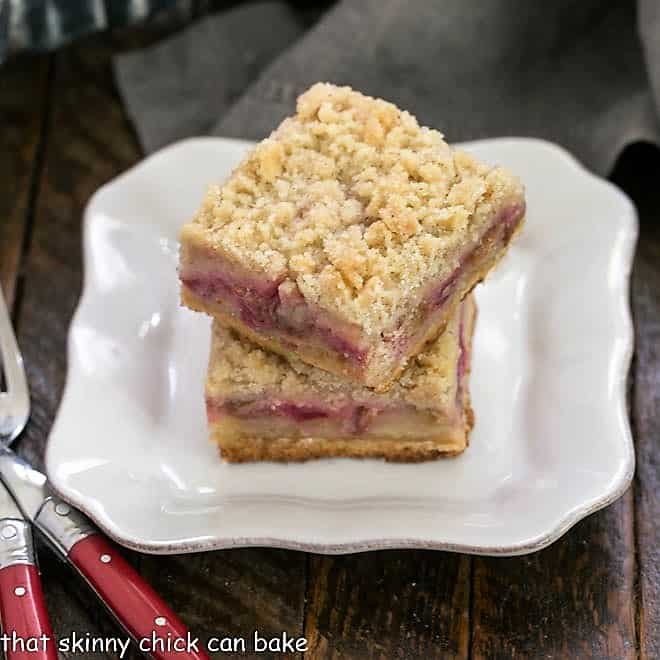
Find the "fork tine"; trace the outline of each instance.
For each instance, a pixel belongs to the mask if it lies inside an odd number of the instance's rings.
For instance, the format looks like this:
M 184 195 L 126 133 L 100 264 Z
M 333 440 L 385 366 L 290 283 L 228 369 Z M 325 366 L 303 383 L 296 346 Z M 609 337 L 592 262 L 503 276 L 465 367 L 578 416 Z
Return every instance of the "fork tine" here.
M 29 414 L 29 391 L 22 357 L 13 330 L 1 286 L 0 289 L 0 365 L 3 369 L 7 394 L 0 394 L 0 435 L 9 435 L 9 443 L 18 435 L 25 425 Z

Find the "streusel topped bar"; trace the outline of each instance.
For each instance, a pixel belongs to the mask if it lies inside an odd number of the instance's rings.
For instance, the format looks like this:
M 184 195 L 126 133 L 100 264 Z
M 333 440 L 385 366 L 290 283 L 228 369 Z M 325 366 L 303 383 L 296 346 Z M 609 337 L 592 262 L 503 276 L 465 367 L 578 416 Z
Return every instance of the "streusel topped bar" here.
M 212 439 L 219 444 L 224 460 L 300 460 L 324 456 L 380 456 L 394 460 L 420 460 L 463 451 L 472 419 L 467 384 L 470 359 L 470 347 L 475 315 L 474 303 L 470 295 L 448 324 L 446 331 L 409 362 L 400 379 L 386 393 L 378 393 L 368 387 L 348 383 L 340 377 L 297 360 L 291 361 L 263 349 L 214 322 L 206 390 L 207 411 Z
M 184 302 L 195 309 L 204 309 L 263 345 L 374 387 L 386 388 L 425 342 L 439 333 L 460 300 L 499 258 L 525 213 L 522 185 L 504 169 L 490 167 L 448 146 L 439 132 L 419 125 L 412 115 L 385 101 L 368 97 L 348 88 L 318 83 L 299 98 L 296 115 L 287 119 L 245 159 L 223 186 L 212 187 L 195 219 L 183 228 L 181 270 Z

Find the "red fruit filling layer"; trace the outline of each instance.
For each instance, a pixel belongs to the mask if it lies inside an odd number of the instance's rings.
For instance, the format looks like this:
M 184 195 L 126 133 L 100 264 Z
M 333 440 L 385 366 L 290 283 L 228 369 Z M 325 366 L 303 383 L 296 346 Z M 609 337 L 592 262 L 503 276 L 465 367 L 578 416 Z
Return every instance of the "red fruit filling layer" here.
M 335 327 L 333 328 L 323 312 L 315 309 L 306 302 L 295 284 L 289 281 L 264 281 L 256 283 L 243 279 L 234 278 L 227 274 L 216 271 L 212 274 L 194 275 L 183 274 L 181 278 L 182 283 L 201 298 L 213 302 L 220 301 L 229 305 L 247 326 L 259 332 L 275 331 L 286 342 L 286 337 L 294 338 L 312 335 L 319 338 L 323 344 L 328 346 L 336 352 L 360 364 L 366 359 L 367 351 L 346 337 Z
M 340 422 L 344 433 L 352 435 L 359 435 L 367 429 L 370 420 L 383 409 L 367 405 L 363 405 L 350 402 L 340 407 L 331 407 L 305 402 L 298 402 L 287 400 L 270 400 L 247 402 L 236 400 L 229 400 L 222 402 L 207 400 L 207 416 L 210 423 L 216 422 L 222 417 L 227 415 L 240 419 L 245 419 L 277 417 L 286 418 L 297 424 L 320 419 L 331 419 Z

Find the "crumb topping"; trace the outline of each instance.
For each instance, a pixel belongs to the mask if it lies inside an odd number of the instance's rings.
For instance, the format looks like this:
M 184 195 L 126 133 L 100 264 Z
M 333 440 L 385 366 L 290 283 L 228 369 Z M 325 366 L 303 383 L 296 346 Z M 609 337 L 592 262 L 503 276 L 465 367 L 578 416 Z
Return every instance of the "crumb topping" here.
M 297 360 L 290 360 L 260 348 L 231 330 L 223 327 L 215 320 L 213 324 L 211 353 L 206 388 L 207 397 L 223 400 L 230 399 L 252 400 L 264 396 L 283 399 L 307 401 L 320 399 L 329 404 L 340 404 L 348 399 L 357 402 L 368 402 L 385 406 L 397 402 L 431 410 L 452 410 L 455 403 L 457 382 L 457 369 L 461 351 L 459 337 L 461 311 L 449 323 L 445 332 L 408 363 L 399 380 L 385 393 L 377 393 L 367 387 L 348 383 L 340 377 Z M 473 298 L 468 298 L 462 305 L 467 305 L 466 328 L 470 325 L 474 312 Z
M 503 204 L 522 200 L 521 184 L 502 168 L 491 168 L 461 151 L 451 149 L 438 131 L 420 125 L 412 115 L 383 100 L 365 96 L 349 88 L 318 82 L 298 98 L 296 115 L 288 118 L 247 156 L 224 185 L 211 187 L 193 223 L 211 244 L 219 246 L 240 262 L 266 272 L 269 277 L 294 280 L 306 299 L 362 325 L 367 333 L 381 331 L 401 310 L 401 305 L 429 278 L 451 273 L 457 266 L 462 246 L 477 240 L 484 228 Z

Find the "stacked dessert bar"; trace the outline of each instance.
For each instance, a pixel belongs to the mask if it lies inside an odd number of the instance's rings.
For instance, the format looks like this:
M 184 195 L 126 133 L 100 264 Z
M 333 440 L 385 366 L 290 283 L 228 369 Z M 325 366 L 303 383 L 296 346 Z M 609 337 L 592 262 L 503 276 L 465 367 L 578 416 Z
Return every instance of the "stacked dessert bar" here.
M 502 256 L 524 219 L 525 203 L 521 183 L 506 170 L 481 163 L 467 154 L 449 147 L 439 132 L 419 125 L 412 115 L 387 102 L 328 84 L 316 84 L 298 98 L 297 111 L 251 152 L 222 186 L 211 188 L 195 218 L 181 229 L 180 275 L 183 304 L 214 317 L 206 395 L 210 433 L 226 461 L 297 460 L 328 456 L 381 457 L 391 460 L 422 460 L 463 451 L 472 422 L 468 390 L 471 340 L 476 311 L 470 292 Z

